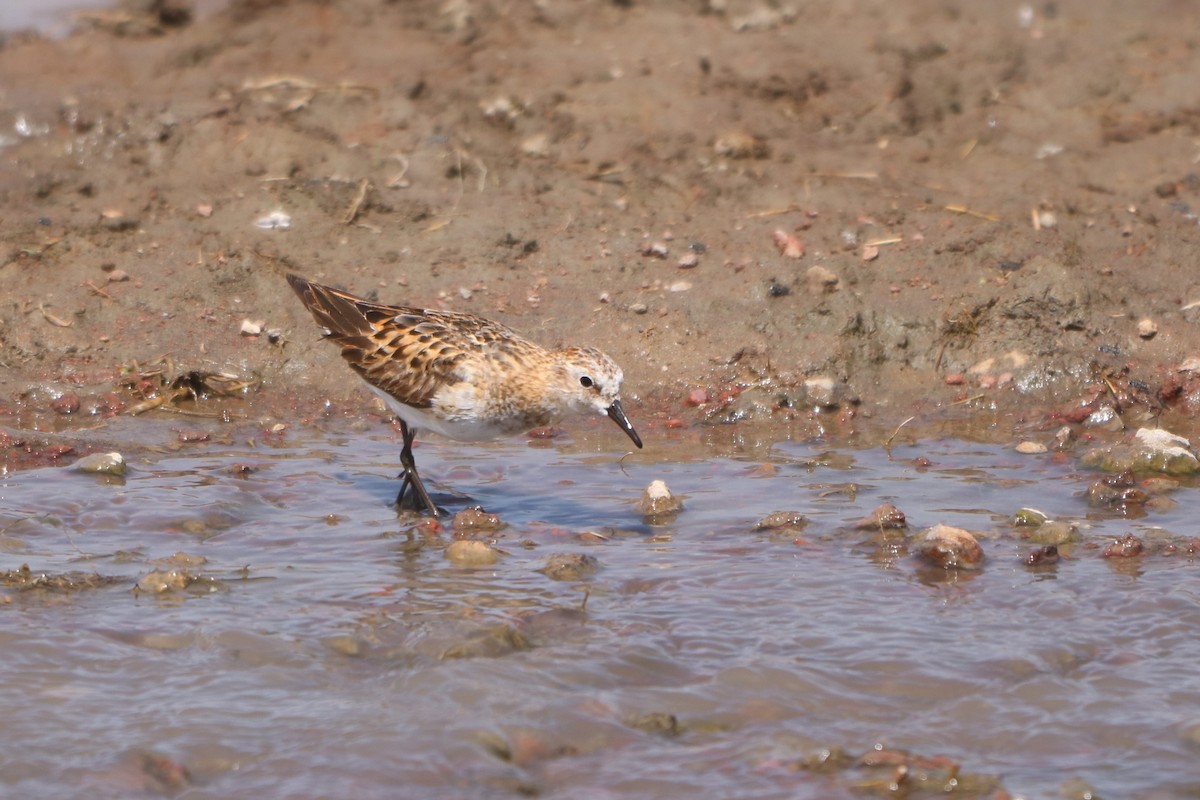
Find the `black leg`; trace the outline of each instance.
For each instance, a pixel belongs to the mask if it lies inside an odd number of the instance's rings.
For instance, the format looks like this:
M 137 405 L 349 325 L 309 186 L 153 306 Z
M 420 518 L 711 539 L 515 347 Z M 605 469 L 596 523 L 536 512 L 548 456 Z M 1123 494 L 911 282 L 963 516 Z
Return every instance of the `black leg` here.
M 432 501 L 423 484 L 416 469 L 412 448 L 416 433 L 415 429 L 410 429 L 404 420 L 400 419 L 403 446 L 400 458 L 403 469 L 402 476 L 402 483 L 396 501 L 397 506 L 402 508 L 405 495 L 411 488 L 413 496 L 413 506 L 419 510 L 418 504 L 423 505 L 430 515 L 436 518 L 439 514 L 437 507 Z

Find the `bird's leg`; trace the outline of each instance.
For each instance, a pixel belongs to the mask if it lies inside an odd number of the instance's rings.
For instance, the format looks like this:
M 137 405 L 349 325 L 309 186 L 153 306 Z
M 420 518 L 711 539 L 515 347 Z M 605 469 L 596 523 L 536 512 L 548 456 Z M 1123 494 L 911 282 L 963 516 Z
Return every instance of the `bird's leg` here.
M 427 509 L 431 516 L 438 517 L 439 512 L 426 490 L 417 471 L 412 449 L 416 431 L 410 428 L 404 420 L 400 419 L 403 446 L 400 458 L 403 469 L 402 476 L 402 483 L 396 501 L 397 507 L 403 507 L 403 503 L 406 492 L 411 488 L 414 508 L 420 503 Z

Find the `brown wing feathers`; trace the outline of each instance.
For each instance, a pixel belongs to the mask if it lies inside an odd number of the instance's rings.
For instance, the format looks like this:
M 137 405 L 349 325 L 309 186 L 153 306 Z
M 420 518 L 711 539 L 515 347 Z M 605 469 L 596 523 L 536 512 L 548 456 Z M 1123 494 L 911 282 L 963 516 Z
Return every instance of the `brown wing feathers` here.
M 329 331 L 326 337 L 339 344 L 344 359 L 367 382 L 387 392 L 405 404 L 415 407 L 428 407 L 432 396 L 442 384 L 451 378 L 452 370 L 462 354 L 440 340 L 441 329 L 430 335 L 421 332 L 418 327 L 429 324 L 416 309 L 376 304 L 309 281 L 291 273 L 287 280 L 318 323 Z

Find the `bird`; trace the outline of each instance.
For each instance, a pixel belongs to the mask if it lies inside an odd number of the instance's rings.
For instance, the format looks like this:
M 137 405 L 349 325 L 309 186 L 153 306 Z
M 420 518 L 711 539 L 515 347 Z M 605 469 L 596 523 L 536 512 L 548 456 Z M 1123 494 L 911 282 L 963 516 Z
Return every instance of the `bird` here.
M 526 432 L 576 412 L 598 412 L 612 419 L 640 450 L 644 444 L 627 417 L 619 397 L 624 373 L 610 357 L 592 347 L 543 348 L 502 324 L 468 313 L 381 304 L 287 273 L 287 281 L 324 332 L 323 338 L 338 346 L 344 359 L 398 418 L 402 436 L 402 482 L 395 504 L 404 509 L 406 493 L 417 512 L 422 508 L 435 518 L 441 515 L 419 476 L 412 450 L 417 430 L 428 430 L 457 441 L 483 441 Z

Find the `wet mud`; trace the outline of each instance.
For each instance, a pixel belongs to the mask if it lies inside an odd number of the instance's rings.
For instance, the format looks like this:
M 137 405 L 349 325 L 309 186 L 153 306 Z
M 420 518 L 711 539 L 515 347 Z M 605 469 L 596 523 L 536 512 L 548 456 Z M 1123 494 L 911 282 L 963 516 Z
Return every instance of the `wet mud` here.
M 171 358 L 185 369 L 259 377 L 274 398 L 360 397 L 324 352 L 281 276 L 288 269 L 390 302 L 454 308 L 500 319 L 544 344 L 579 343 L 601 347 L 625 367 L 629 393 L 644 403 L 678 407 L 697 390 L 705 416 L 789 418 L 826 407 L 902 420 L 911 413 L 994 406 L 1059 412 L 1095 398 L 1192 414 L 1197 406 L 1196 157 L 1195 62 L 1181 33 L 1193 11 L 1165 2 L 1137 10 L 1118 2 L 960 8 L 940 3 L 810 3 L 794 10 L 749 2 L 560 5 L 349 1 L 335 4 L 234 2 L 214 14 L 178 15 L 175 2 L 92 15 L 78 33 L 57 40 L 10 33 L 0 49 L 0 205 L 3 392 L 7 399 L 37 385 L 105 387 L 129 364 Z

